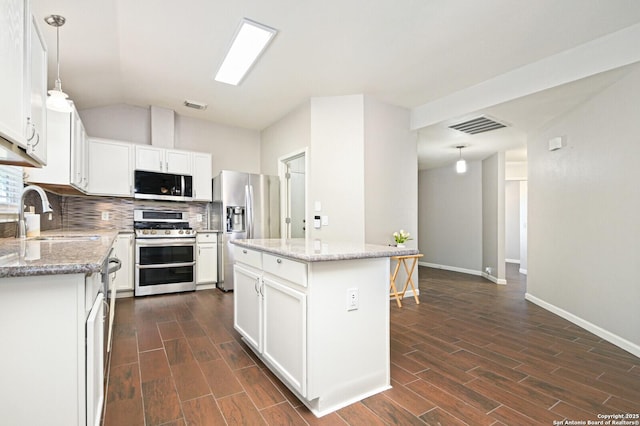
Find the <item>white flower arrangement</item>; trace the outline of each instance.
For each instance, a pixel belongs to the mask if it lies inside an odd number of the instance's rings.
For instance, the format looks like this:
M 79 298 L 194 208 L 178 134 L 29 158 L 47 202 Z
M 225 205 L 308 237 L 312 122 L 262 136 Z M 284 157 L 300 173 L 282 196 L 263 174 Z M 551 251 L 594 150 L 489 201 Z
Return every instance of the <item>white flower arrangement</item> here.
M 398 232 L 394 232 L 393 235 L 394 239 L 397 244 L 403 244 L 407 241 L 412 239 L 411 237 L 410 239 L 410 234 L 402 229 Z

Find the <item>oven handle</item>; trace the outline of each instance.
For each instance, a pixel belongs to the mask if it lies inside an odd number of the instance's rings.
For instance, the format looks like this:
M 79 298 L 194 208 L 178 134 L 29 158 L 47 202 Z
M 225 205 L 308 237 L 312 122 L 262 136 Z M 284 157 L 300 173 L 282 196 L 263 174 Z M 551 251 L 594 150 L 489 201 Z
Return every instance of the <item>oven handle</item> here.
M 138 238 L 136 241 L 136 245 L 139 247 L 165 246 L 186 246 L 195 245 L 196 240 L 192 238 L 184 239 L 186 238 L 165 238 L 161 239 L 147 238 L 149 239 L 141 238 L 143 239 Z
M 140 269 L 148 269 L 169 268 L 182 267 L 195 266 L 195 261 L 191 262 L 181 263 L 168 263 L 160 264 L 144 265 L 136 264 L 136 267 Z

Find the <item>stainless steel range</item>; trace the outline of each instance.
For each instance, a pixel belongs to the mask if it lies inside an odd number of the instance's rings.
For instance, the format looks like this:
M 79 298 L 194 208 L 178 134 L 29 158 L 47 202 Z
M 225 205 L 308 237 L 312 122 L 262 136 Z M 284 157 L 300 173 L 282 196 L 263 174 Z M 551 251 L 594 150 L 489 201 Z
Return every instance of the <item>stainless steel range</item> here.
M 180 211 L 156 210 L 134 210 L 135 250 L 135 296 L 151 295 L 195 290 L 195 238 L 196 232 L 189 227 L 188 213 Z

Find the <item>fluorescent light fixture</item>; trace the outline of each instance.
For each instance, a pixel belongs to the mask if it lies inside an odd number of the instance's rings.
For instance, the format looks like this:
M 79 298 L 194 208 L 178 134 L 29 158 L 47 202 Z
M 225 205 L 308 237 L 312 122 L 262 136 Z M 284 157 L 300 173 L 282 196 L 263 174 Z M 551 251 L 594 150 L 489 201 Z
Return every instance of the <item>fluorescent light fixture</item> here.
M 277 30 L 245 18 L 243 18 L 236 32 L 230 47 L 215 77 L 215 80 L 221 82 L 233 85 L 238 85 L 255 62 L 276 34 Z

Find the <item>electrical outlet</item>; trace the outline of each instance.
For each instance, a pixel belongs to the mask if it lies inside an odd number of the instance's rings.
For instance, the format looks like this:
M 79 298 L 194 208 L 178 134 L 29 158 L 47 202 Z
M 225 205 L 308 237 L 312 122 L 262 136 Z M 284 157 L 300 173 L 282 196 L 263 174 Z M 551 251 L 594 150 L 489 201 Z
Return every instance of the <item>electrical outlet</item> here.
M 196 222 L 200 223 L 201 222 L 203 221 L 203 215 L 201 214 L 197 214 L 196 217 Z
M 357 310 L 359 306 L 359 298 L 358 289 L 356 288 L 349 288 L 351 289 L 347 289 L 347 311 L 350 311 Z
M 109 220 L 109 212 L 107 211 L 103 211 L 101 215 L 101 219 L 104 221 Z

